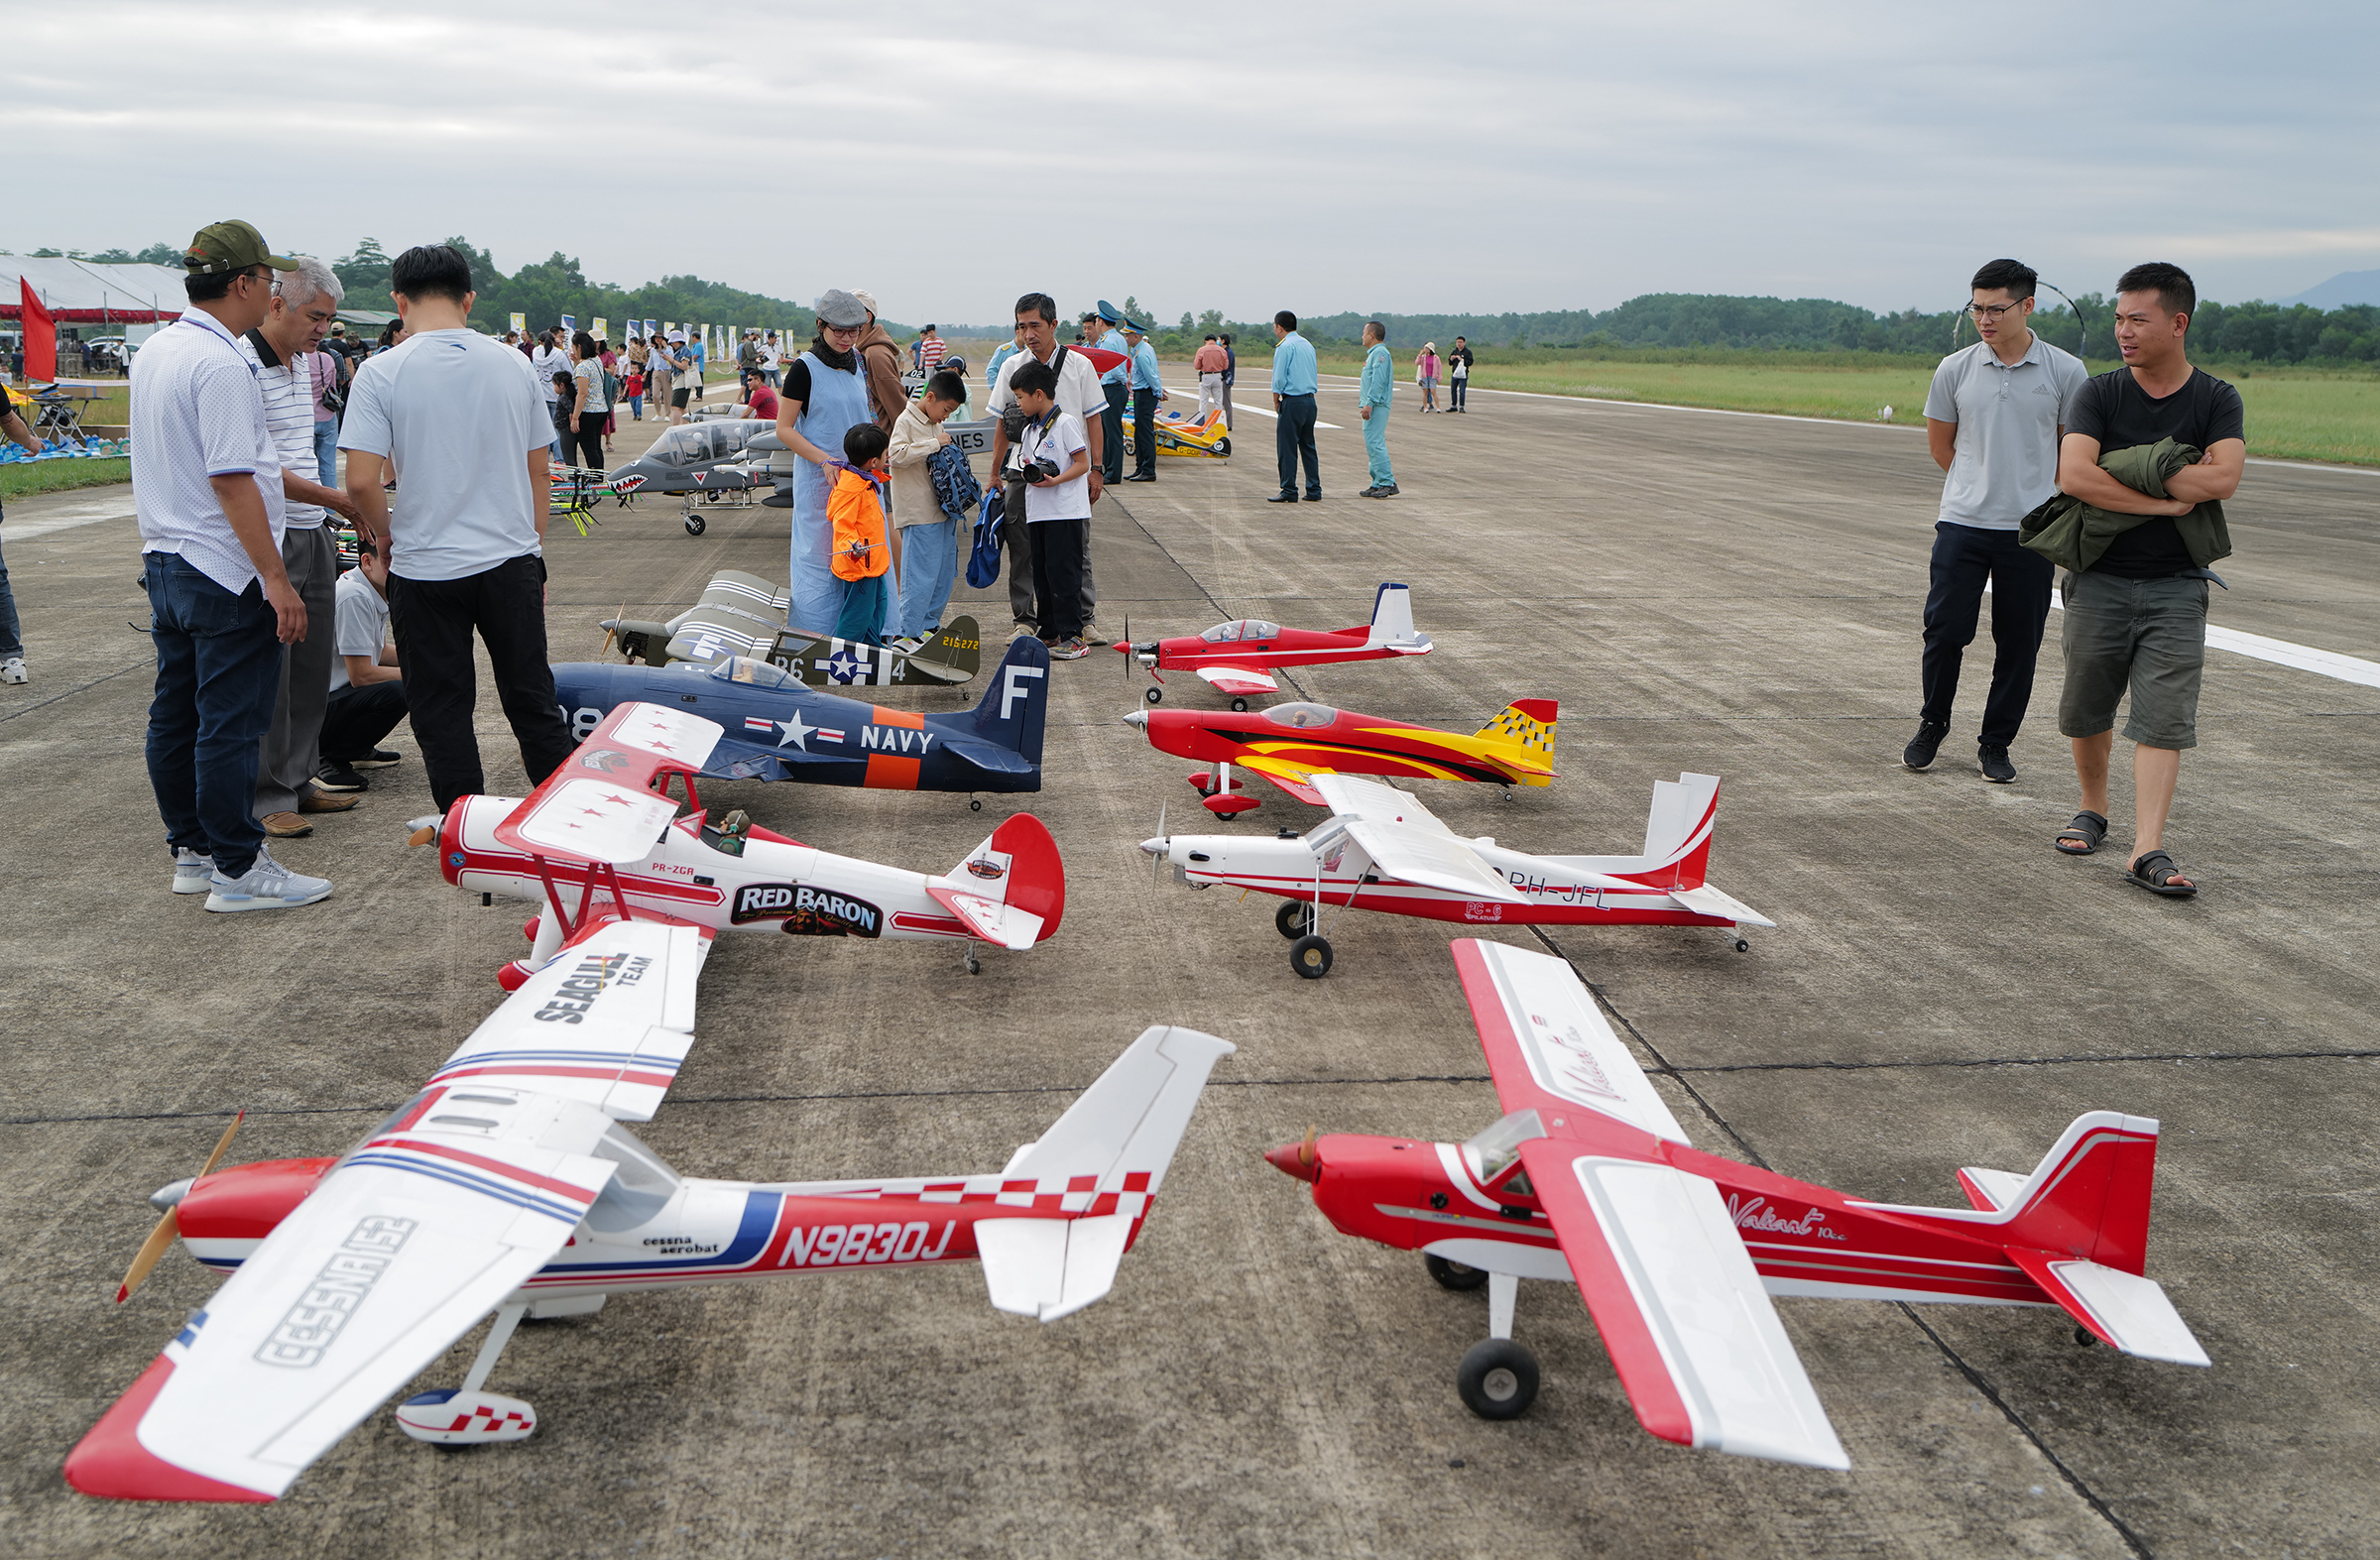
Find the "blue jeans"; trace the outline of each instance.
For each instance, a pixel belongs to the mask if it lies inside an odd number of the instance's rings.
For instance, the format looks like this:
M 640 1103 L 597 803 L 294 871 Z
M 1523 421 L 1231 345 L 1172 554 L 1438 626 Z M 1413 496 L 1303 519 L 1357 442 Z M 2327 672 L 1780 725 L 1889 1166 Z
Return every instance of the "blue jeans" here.
M 1368 471 L 1371 484 L 1376 488 L 1395 486 L 1395 481 L 1386 446 L 1386 428 L 1390 408 L 1387 402 L 1368 407 L 1370 416 L 1363 420 L 1364 437 L 1367 450 Z
M 871 645 L 882 643 L 887 607 L 885 575 L 879 574 L 847 582 L 841 609 L 833 630 L 834 636 L 847 641 Z
M 929 629 L 938 628 L 956 579 L 957 519 L 947 517 L 940 522 L 904 527 L 901 537 L 903 550 L 900 583 L 901 608 L 897 631 L 901 637 L 923 639 Z
M 0 557 L 0 660 L 21 658 L 23 653 L 20 622 L 9 581 L 4 559 Z
M 237 597 L 174 554 L 143 554 L 159 665 L 146 742 L 147 765 L 170 847 L 211 854 L 219 873 L 236 878 L 249 872 L 265 835 L 252 814 L 262 740 L 272 723 L 283 658 L 275 611 L 254 581 Z
M 337 438 L 339 426 L 338 420 L 334 418 L 317 421 L 314 425 L 314 449 L 318 472 L 317 480 L 324 486 L 336 489 L 339 485 L 337 470 Z
M 626 398 L 634 420 L 642 420 L 644 397 L 640 394 Z

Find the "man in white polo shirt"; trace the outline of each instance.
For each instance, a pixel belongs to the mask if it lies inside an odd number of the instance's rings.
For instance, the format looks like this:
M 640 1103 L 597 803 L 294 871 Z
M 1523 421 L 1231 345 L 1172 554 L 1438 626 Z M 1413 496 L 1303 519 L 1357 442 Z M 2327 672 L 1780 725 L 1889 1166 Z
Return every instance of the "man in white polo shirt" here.
M 283 563 L 284 501 L 281 463 L 267 427 L 255 367 L 240 352 L 238 334 L 261 323 L 269 310 L 273 271 L 293 269 L 297 262 L 272 255 L 252 224 L 226 220 L 199 231 L 184 255 L 189 310 L 149 339 L 131 368 L 131 468 L 159 666 L 146 743 L 147 766 L 176 864 L 173 893 L 208 895 L 208 910 L 231 911 L 300 905 L 328 897 L 331 883 L 291 873 L 270 856 L 252 810 L 261 739 L 270 728 L 285 646 L 306 637 L 306 610 Z
M 1026 487 L 1011 452 L 1025 422 L 1012 387 L 1013 374 L 1027 362 L 1044 362 L 1057 374 L 1056 407 L 1084 421 L 1090 442 L 1089 500 L 1095 504 L 1103 492 L 1103 420 L 1108 404 L 1098 373 L 1086 356 L 1060 345 L 1056 338 L 1056 303 L 1048 294 L 1030 293 L 1018 299 L 1012 314 L 1023 349 L 1005 361 L 996 376 L 986 405 L 996 422 L 993 434 L 993 468 L 1004 484 L 1004 543 L 1010 552 L 1009 583 L 1014 626 L 1012 639 L 1046 635 L 1048 623 L 1035 595 L 1031 532 L 1024 522 Z M 1087 543 L 1081 573 L 1084 643 L 1104 644 L 1094 625 L 1097 595 Z
M 312 833 L 306 815 L 351 810 L 356 800 L 323 794 L 314 787 L 318 738 L 330 685 L 337 552 L 324 525 L 326 507 L 351 520 L 355 509 L 344 493 L 315 481 L 319 466 L 314 447 L 312 377 L 308 358 L 329 328 L 344 289 L 321 260 L 298 256 L 296 270 L 277 275 L 267 318 L 239 340 L 243 355 L 255 366 L 269 431 L 281 462 L 286 515 L 281 558 L 307 611 L 308 633 L 285 652 L 272 726 L 262 743 L 254 812 L 268 835 L 280 839 Z
M 2040 340 L 2027 324 L 2035 306 L 2036 272 L 2016 260 L 1988 262 L 1972 279 L 1969 311 L 1980 340 L 1943 359 L 1933 379 L 1924 410 L 1931 453 L 1947 475 L 1937 522 L 1924 623 L 1921 727 L 1902 755 L 1909 770 L 1929 769 L 1950 727 L 1963 651 L 1974 638 L 1987 580 L 1992 598 L 1993 669 L 1979 732 L 1977 765 L 1985 780 L 2006 784 L 2017 778 L 2009 753 L 2028 706 L 2056 571 L 2045 557 L 2018 544 L 2018 524 L 2055 494 L 2059 443 L 2088 376 L 2081 360 Z
M 392 264 L 391 291 L 409 335 L 401 345 L 366 362 L 356 378 L 339 441 L 347 460 L 346 487 L 360 510 L 359 531 L 390 548 L 389 607 L 403 664 L 411 721 L 438 809 L 486 788 L 475 732 L 474 630 L 487 650 L 497 690 L 533 786 L 565 762 L 573 745 L 555 698 L 545 636 L 541 542 L 548 508 L 550 426 L 535 382 L 518 353 L 469 327 L 473 294 L 468 261 L 448 245 L 410 248 Z M 393 516 L 382 484 L 392 468 L 400 484 Z

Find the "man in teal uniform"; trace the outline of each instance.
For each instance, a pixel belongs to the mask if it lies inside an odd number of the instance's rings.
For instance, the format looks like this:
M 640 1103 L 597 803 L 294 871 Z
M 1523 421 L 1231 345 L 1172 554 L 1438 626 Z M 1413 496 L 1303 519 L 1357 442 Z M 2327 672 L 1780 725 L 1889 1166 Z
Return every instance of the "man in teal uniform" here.
M 1107 328 L 1095 345 L 1103 350 L 1115 352 L 1127 360 L 1102 375 L 1100 381 L 1107 405 L 1102 417 L 1104 426 L 1103 481 L 1112 484 L 1123 478 L 1124 413 L 1130 398 L 1130 348 L 1120 328 L 1124 317 L 1103 300 L 1097 313 Z
M 1386 427 L 1392 395 L 1394 372 L 1391 356 L 1384 343 L 1385 331 L 1381 321 L 1368 321 L 1362 335 L 1368 350 L 1361 378 L 1359 413 L 1363 422 L 1371 485 L 1359 495 L 1368 498 L 1383 498 L 1397 495 L 1398 491 L 1386 447 Z

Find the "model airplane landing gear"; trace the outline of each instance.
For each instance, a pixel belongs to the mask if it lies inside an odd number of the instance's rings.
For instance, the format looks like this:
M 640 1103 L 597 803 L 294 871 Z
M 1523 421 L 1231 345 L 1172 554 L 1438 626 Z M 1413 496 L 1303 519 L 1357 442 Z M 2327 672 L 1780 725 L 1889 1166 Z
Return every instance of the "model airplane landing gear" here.
M 1333 964 L 1333 951 L 1329 942 L 1318 935 L 1308 934 L 1300 936 L 1293 942 L 1290 952 L 1291 968 L 1302 978 L 1317 980 L 1327 976 Z
M 480 1390 L 530 1305 L 514 1301 L 497 1309 L 492 1327 L 460 1388 L 435 1390 L 408 1398 L 396 1411 L 397 1424 L 410 1437 L 444 1449 L 525 1440 L 536 1430 L 535 1409 L 524 1400 Z
M 1230 816 L 1260 805 L 1260 798 L 1247 794 L 1244 788 L 1235 785 L 1231 774 L 1231 764 L 1218 761 L 1212 774 L 1197 772 L 1189 776 L 1189 783 L 1203 795 L 1205 807 L 1219 816 Z
M 1739 924 L 1721 928 L 1722 939 L 1728 942 L 1736 953 L 1740 954 L 1749 952 L 1750 946 L 1746 933 L 1749 929 Z
M 1510 1340 L 1511 1325 L 1518 1278 L 1512 1273 L 1492 1272 L 1486 1275 L 1489 1292 L 1490 1338 L 1467 1352 L 1457 1371 L 1457 1388 L 1467 1406 L 1480 1417 L 1498 1420 L 1516 1418 L 1531 1405 L 1539 1387 L 1540 1371 L 1533 1353 Z
M 690 537 L 699 537 L 706 531 L 707 523 L 701 515 L 689 514 L 684 517 L 683 525 L 686 532 Z
M 1313 906 L 1308 902 L 1292 900 L 1283 902 L 1277 910 L 1275 920 L 1276 928 L 1284 938 L 1295 940 L 1313 933 L 1317 927 Z
M 970 940 L 964 958 L 964 968 L 969 975 L 980 975 L 980 962 L 976 953 L 974 941 Z
M 1235 712 L 1245 712 L 1250 708 L 1249 701 L 1244 697 L 1235 696 L 1231 701 L 1230 707 Z
M 1446 1289 L 1459 1292 L 1473 1291 L 1487 1284 L 1490 1275 L 1487 1270 L 1468 1266 L 1434 1255 L 1425 1254 L 1425 1267 L 1432 1279 Z
M 1160 703 L 1163 695 L 1162 689 L 1153 685 L 1145 690 L 1144 695 L 1145 701 L 1152 705 Z

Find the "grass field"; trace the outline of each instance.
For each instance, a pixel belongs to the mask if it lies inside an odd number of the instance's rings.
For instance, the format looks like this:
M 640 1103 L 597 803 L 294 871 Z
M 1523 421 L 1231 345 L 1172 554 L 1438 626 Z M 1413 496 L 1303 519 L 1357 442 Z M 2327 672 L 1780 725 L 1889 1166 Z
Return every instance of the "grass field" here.
M 94 458 L 0 464 L 0 498 L 24 496 L 129 482 L 129 458 Z
M 1934 365 L 1930 360 L 1862 355 L 1838 367 L 1819 354 L 1699 353 L 1603 355 L 1560 351 L 1498 351 L 1479 354 L 1472 380 L 1477 388 L 1794 415 L 1847 420 L 1880 420 L 1887 406 L 1894 423 L 1918 425 Z M 2380 466 L 2380 376 L 2215 365 L 2209 371 L 2237 386 L 2246 407 L 2249 452 L 2258 456 Z M 1325 371 L 1353 375 L 1361 365 L 1353 354 L 1330 353 L 1323 358 Z M 1400 401 L 1412 397 L 1410 353 L 1399 353 Z M 2094 374 L 2116 366 L 2093 361 Z

